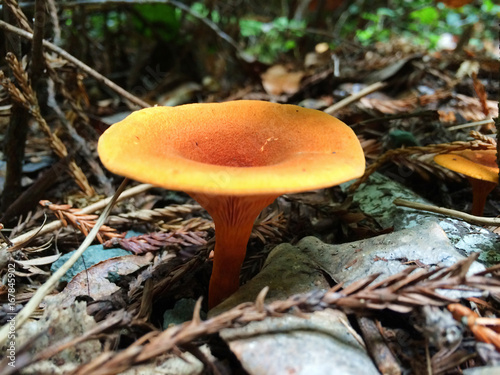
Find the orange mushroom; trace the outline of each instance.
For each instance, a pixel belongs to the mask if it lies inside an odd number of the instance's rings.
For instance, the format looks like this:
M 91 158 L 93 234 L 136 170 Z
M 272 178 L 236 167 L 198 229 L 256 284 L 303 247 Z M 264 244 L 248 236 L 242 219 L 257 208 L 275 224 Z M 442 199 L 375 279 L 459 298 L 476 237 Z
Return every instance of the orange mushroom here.
M 212 274 L 209 287 L 209 306 L 213 307 L 239 288 L 239 275 L 254 222 L 261 211 L 280 195 L 328 187 L 359 177 L 364 173 L 365 163 L 362 148 L 353 131 L 339 120 L 322 112 L 291 105 L 242 100 L 222 103 L 184 105 L 176 107 L 155 107 L 136 111 L 122 121 L 111 126 L 99 139 L 98 152 L 103 164 L 114 173 L 171 190 L 185 191 L 207 210 L 214 220 L 216 236 Z
M 471 213 L 477 216 L 482 216 L 487 198 L 488 194 L 497 186 L 499 170 L 496 160 L 496 150 L 465 150 L 447 154 L 442 154 L 434 156 L 434 161 L 440 165 L 455 172 L 465 175 L 468 179 L 472 187 L 473 193 L 473 201 Z

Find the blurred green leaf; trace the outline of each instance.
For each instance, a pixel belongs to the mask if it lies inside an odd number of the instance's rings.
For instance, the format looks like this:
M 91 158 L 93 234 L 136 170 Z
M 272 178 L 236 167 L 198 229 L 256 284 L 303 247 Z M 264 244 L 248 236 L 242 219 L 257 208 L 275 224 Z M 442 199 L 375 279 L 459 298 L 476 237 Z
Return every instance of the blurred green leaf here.
M 262 24 L 264 23 L 255 20 L 249 19 L 242 19 L 239 24 L 240 26 L 240 32 L 242 36 L 247 37 L 253 37 L 257 36 L 261 33 L 262 29 Z
M 175 8 L 167 4 L 139 4 L 134 6 L 138 16 L 134 19 L 134 23 L 139 31 L 142 29 L 143 34 L 148 37 L 159 36 L 165 41 L 169 41 L 177 38 L 180 25 L 179 15 Z
M 239 21 L 240 33 L 243 37 L 247 38 L 247 44 L 245 53 L 255 56 L 261 62 L 267 64 L 275 63 L 279 55 L 297 48 L 297 39 L 303 36 L 307 25 L 305 21 L 290 20 L 285 17 L 279 17 L 270 22 L 262 22 L 250 19 L 243 19 Z
M 433 24 L 437 21 L 439 17 L 439 13 L 438 12 L 434 7 L 430 6 L 417 10 L 416 10 L 410 13 L 410 18 L 414 19 L 418 19 L 421 23 L 429 25 Z

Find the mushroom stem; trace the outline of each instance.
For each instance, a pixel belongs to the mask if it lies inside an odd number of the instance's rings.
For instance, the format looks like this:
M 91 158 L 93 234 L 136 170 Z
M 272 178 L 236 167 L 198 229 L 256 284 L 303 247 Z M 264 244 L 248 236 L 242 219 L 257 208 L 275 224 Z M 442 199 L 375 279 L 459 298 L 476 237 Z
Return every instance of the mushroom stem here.
M 239 224 L 238 228 L 218 220 L 215 221 L 216 235 L 216 242 L 214 250 L 213 267 L 209 287 L 209 307 L 212 308 L 235 292 L 239 287 L 239 278 L 241 267 L 245 257 L 247 245 L 252 231 L 254 221 L 256 217 L 252 219 L 248 218 L 247 222 Z
M 203 207 L 207 210 L 214 220 L 216 242 L 214 252 L 212 275 L 210 280 L 208 304 L 211 309 L 239 289 L 239 278 L 241 267 L 245 257 L 247 245 L 251 234 L 254 222 L 262 210 L 275 200 L 276 195 L 250 196 L 219 196 L 190 193 L 193 198 Z
M 485 206 L 489 193 L 494 190 L 498 183 L 472 178 L 468 178 L 469 181 L 472 187 L 473 194 L 473 198 L 471 214 L 477 216 L 483 216 Z

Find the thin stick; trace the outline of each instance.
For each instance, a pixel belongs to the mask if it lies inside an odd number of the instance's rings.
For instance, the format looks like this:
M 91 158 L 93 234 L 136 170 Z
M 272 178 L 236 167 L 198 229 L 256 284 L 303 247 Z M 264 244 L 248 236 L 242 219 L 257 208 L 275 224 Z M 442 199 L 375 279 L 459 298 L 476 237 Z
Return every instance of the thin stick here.
M 369 124 L 376 122 L 380 122 L 399 119 L 405 119 L 415 117 L 419 117 L 421 118 L 427 116 L 429 117 L 434 116 L 437 114 L 435 110 L 424 110 L 420 111 L 403 113 L 399 113 L 390 115 L 386 115 L 381 117 L 371 118 L 366 120 L 360 121 L 351 125 L 353 128 L 357 126 Z
M 329 107 L 324 110 L 325 113 L 332 115 L 337 111 L 360 99 L 361 98 L 381 89 L 387 86 L 387 83 L 380 81 L 368 86 L 356 94 L 351 95 L 345 98 Z
M 62 227 L 62 223 L 59 219 L 44 226 L 41 230 L 38 228 L 34 229 L 15 238 L 10 241 L 15 245 L 21 243 L 28 240 L 32 237 L 36 235 L 42 235 L 58 229 Z M 124 191 L 116 200 L 116 202 L 126 199 L 151 189 L 154 185 L 146 184 L 142 184 Z M 113 197 L 109 197 L 104 199 L 86 207 L 80 210 L 82 214 L 89 214 L 106 207 Z M 0 249 L 1 252 L 4 249 Z
M 435 206 L 416 202 L 409 201 L 398 198 L 392 202 L 397 206 L 412 208 L 420 210 L 427 211 L 444 215 L 463 220 L 473 224 L 479 225 L 496 226 L 500 226 L 500 218 L 489 218 L 471 215 L 460 211 Z
M 61 30 L 59 22 L 58 13 L 57 15 L 58 11 L 56 5 L 55 0 L 47 0 L 47 7 L 50 18 L 50 23 L 52 24 L 53 42 L 56 46 L 61 44 Z
M 73 56 L 61 48 L 43 39 L 43 46 L 48 49 L 56 53 L 82 70 L 100 82 L 104 84 L 126 99 L 144 108 L 152 106 L 150 104 L 135 96 L 96 71 Z M 33 39 L 33 34 L 11 25 L 5 22 L 0 20 L 0 28 L 17 34 L 26 39 L 31 40 Z
M 387 345 L 382 335 L 377 326 L 377 323 L 371 318 L 359 316 L 356 319 L 362 334 L 365 340 L 363 344 L 368 350 L 368 352 L 373 359 L 379 370 L 383 374 L 400 375 L 401 371 L 396 359 Z
M 164 3 L 169 3 L 187 13 L 193 17 L 196 18 L 207 26 L 214 31 L 217 35 L 228 43 L 243 57 L 243 52 L 241 48 L 236 41 L 218 27 L 219 26 L 212 21 L 196 12 L 192 11 L 190 7 L 178 1 L 172 0 L 165 0 Z
M 101 226 L 102 226 L 109 215 L 113 206 L 124 189 L 129 179 L 124 179 L 124 180 L 106 206 L 93 228 L 77 250 L 75 252 L 36 292 L 20 312 L 16 315 L 15 322 L 16 329 L 18 329 L 31 315 L 38 307 L 41 302 L 54 288 L 60 279 L 73 265 L 81 256 L 95 238 L 98 233 Z M 6 323 L 0 330 L 0 344 L 3 344 L 7 339 L 9 333 L 10 325 Z
M 433 375 L 432 364 L 429 351 L 429 343 L 427 337 L 425 340 L 425 355 L 426 361 L 427 367 L 426 365 L 428 375 Z
M 447 128 L 447 130 L 452 131 L 467 128 L 481 125 L 485 125 L 490 123 L 494 123 L 494 120 L 490 118 L 491 119 L 487 119 L 479 121 L 463 124 L 452 126 Z

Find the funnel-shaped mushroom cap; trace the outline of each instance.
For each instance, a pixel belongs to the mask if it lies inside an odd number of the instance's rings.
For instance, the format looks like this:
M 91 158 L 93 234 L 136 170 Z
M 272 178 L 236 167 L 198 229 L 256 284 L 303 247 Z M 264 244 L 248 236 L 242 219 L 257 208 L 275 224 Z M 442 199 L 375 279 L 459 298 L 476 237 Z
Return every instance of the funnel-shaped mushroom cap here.
M 453 171 L 475 179 L 498 183 L 498 176 L 499 170 L 496 161 L 496 150 L 466 150 L 447 154 L 436 155 L 434 161 L 438 164 Z
M 250 195 L 291 193 L 332 186 L 359 177 L 364 173 L 365 163 L 363 152 L 357 137 L 351 129 L 339 120 L 322 112 L 291 105 L 284 105 L 258 101 L 234 101 L 225 103 L 191 104 L 174 107 L 155 107 L 136 111 L 122 121 L 110 127 L 99 139 L 98 151 L 103 164 L 114 173 L 169 189 L 220 195 Z

